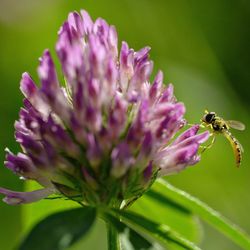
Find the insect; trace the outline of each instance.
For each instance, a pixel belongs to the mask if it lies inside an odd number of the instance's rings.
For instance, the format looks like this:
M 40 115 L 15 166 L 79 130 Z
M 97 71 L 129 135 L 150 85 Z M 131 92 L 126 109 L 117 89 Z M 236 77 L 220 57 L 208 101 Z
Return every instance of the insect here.
M 201 120 L 201 127 L 205 127 L 210 129 L 213 138 L 210 144 L 204 148 L 202 152 L 204 152 L 205 149 L 209 148 L 214 144 L 215 140 L 216 134 L 221 134 L 227 138 L 231 145 L 233 149 L 235 157 L 236 162 L 236 166 L 239 167 L 241 163 L 242 159 L 243 148 L 237 139 L 233 136 L 229 130 L 232 128 L 239 130 L 244 130 L 246 126 L 242 123 L 238 121 L 230 120 L 227 121 L 220 117 L 214 112 L 208 112 L 206 109 L 205 114 Z

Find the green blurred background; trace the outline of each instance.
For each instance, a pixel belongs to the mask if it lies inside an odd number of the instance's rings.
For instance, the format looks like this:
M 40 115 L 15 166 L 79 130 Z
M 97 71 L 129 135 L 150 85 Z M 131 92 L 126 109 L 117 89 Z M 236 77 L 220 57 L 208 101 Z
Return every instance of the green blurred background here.
M 68 12 L 85 8 L 93 18 L 102 17 L 112 24 L 116 25 L 119 36 L 119 42 L 126 40 L 132 48 L 139 49 L 146 45 L 152 46 L 151 57 L 155 63 L 155 70 L 161 68 L 165 75 L 165 81 L 174 83 L 176 97 L 185 103 L 187 108 L 186 117 L 190 123 L 199 122 L 205 108 L 217 112 L 227 119 L 235 119 L 244 122 L 247 127 L 246 132 L 239 132 L 235 131 L 234 135 L 240 140 L 245 150 L 243 162 L 240 170 L 235 167 L 233 154 L 230 145 L 222 136 L 218 138 L 213 148 L 202 155 L 202 160 L 199 164 L 176 175 L 167 178 L 170 182 L 196 196 L 204 201 L 250 233 L 250 181 L 249 131 L 250 123 L 249 111 L 250 93 L 249 89 L 250 79 L 250 1 L 245 0 L 213 0 L 209 1 L 187 0 L 138 0 L 134 1 L 130 0 L 119 1 L 115 0 L 98 1 L 84 0 L 45 0 L 41 1 L 27 0 L 0 0 L 0 79 L 2 89 L 0 93 L 0 161 L 4 162 L 4 150 L 6 146 L 15 152 L 19 149 L 15 142 L 13 124 L 18 117 L 18 113 L 23 98 L 19 90 L 19 83 L 22 72 L 29 71 L 36 80 L 36 70 L 39 57 L 45 48 L 54 49 L 58 29 L 67 16 Z M 19 239 L 32 225 L 37 220 L 54 211 L 72 205 L 68 202 L 43 201 L 36 204 L 19 207 L 12 207 L 0 202 L 0 249 L 11 250 Z M 235 250 L 239 248 L 208 226 L 204 225 L 204 238 L 202 244 L 202 249 Z M 105 230 L 101 222 L 98 222 L 92 232 L 79 244 L 71 249 L 105 249 Z M 2 165 L 0 172 L 0 186 L 21 190 L 25 188 L 22 182 Z

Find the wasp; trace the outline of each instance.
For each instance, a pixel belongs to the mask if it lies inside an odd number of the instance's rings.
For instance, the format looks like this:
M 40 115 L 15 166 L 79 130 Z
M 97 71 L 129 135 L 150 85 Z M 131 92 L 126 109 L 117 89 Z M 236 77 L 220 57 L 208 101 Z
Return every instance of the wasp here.
M 241 163 L 242 159 L 243 148 L 237 139 L 233 136 L 229 130 L 231 128 L 243 131 L 245 129 L 245 125 L 242 123 L 238 121 L 231 120 L 227 120 L 227 121 L 220 117 L 214 112 L 208 112 L 206 109 L 205 114 L 201 120 L 201 127 L 203 127 L 208 128 L 211 132 L 211 136 L 213 136 L 212 140 L 210 144 L 204 148 L 202 152 L 204 152 L 205 149 L 209 148 L 214 144 L 216 135 L 221 134 L 227 138 L 231 145 L 233 149 L 235 157 L 236 162 L 236 166 L 239 167 Z

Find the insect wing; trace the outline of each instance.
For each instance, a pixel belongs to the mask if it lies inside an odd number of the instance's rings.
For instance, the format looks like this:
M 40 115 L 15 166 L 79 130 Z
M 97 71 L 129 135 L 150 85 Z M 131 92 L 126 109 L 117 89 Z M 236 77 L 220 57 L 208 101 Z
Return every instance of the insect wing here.
M 245 130 L 245 125 L 242 123 L 238 121 L 233 120 L 230 120 L 226 121 L 229 127 L 230 127 L 237 130 L 241 130 L 241 131 Z

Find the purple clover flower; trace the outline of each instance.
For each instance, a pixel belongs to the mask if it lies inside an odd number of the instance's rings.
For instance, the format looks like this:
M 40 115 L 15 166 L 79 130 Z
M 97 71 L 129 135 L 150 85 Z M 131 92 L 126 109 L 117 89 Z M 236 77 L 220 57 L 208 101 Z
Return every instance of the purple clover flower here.
M 177 101 L 173 93 L 173 87 L 170 83 L 167 87 L 163 85 L 163 74 L 160 70 L 151 84 L 149 79 L 153 68 L 153 63 L 149 58 L 149 46 L 136 52 L 128 46 L 127 42 L 123 42 L 118 53 L 118 40 L 115 27 L 107 24 L 105 20 L 98 18 L 94 23 L 86 11 L 81 11 L 81 16 L 76 12 L 70 13 L 68 19 L 60 29 L 56 49 L 61 65 L 64 78 L 64 88 L 60 84 L 50 52 L 46 49 L 40 60 L 38 71 L 41 84 L 39 89 L 28 73 L 24 73 L 21 80 L 21 90 L 25 96 L 24 107 L 20 111 L 20 119 L 15 124 L 17 142 L 21 145 L 23 152 L 16 155 L 7 150 L 5 166 L 24 179 L 37 181 L 43 188 L 32 192 L 16 192 L 1 188 L 0 193 L 5 195 L 4 202 L 13 205 L 33 202 L 56 193 L 73 200 L 79 201 L 87 205 L 105 204 L 111 206 L 124 200 L 131 199 L 139 196 L 148 189 L 156 177 L 175 173 L 190 165 L 197 163 L 200 159 L 198 153 L 199 145 L 209 138 L 209 132 L 198 134 L 199 125 L 193 126 L 174 139 L 175 135 L 185 124 L 183 117 L 185 110 L 184 104 Z

